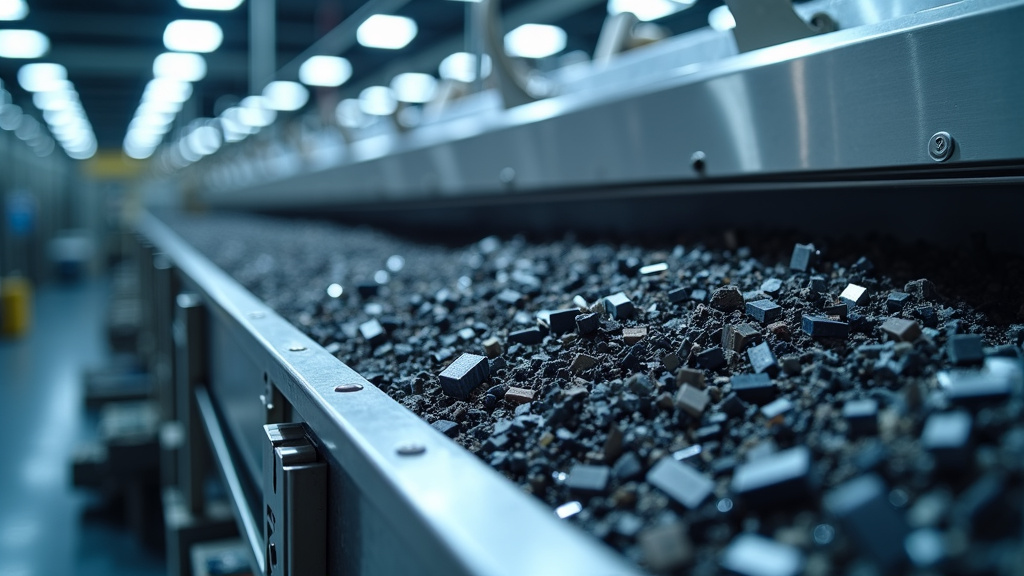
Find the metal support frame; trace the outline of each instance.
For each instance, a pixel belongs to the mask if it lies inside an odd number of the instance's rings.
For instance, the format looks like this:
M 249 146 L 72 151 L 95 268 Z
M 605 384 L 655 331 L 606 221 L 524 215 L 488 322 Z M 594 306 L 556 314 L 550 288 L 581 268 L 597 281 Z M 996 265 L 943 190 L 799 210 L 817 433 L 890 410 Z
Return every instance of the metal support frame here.
M 176 297 L 176 314 L 174 332 L 177 366 L 176 401 L 178 418 L 181 424 L 184 440 L 179 452 L 179 474 L 178 485 L 188 510 L 195 515 L 202 515 L 205 508 L 204 483 L 207 473 L 207 463 L 209 459 L 209 451 L 202 423 L 195 400 L 195 391 L 207 375 L 206 362 L 205 309 L 199 295 L 185 292 Z
M 137 345 L 137 351 L 142 362 L 148 372 L 153 373 L 156 349 L 155 307 L 157 303 L 155 298 L 145 297 L 154 294 L 154 275 L 153 260 L 155 252 L 153 245 L 144 238 L 140 237 L 137 245 L 137 257 L 139 276 L 139 292 L 144 298 L 140 312 L 140 330 Z
M 249 0 L 249 89 L 251 94 L 259 95 L 266 84 L 272 80 L 277 69 L 276 54 L 276 0 Z
M 266 562 L 264 574 L 268 576 L 300 576 L 310 574 L 324 574 L 326 569 L 326 478 L 327 466 L 320 459 L 302 424 L 269 424 L 264 427 L 267 441 L 264 456 L 264 472 L 263 485 L 265 517 L 264 537 Z
M 154 362 L 151 368 L 156 388 L 156 398 L 159 407 L 161 423 L 176 420 L 177 411 L 174 399 L 174 345 L 171 331 L 174 303 L 174 274 L 173 267 L 167 256 L 161 253 L 155 253 L 152 260 L 152 268 L 153 296 L 152 303 L 155 355 Z
M 793 8 L 792 0 L 725 0 L 735 19 L 736 25 L 733 31 L 740 52 L 746 52 L 812 36 L 818 32 L 798 15 Z

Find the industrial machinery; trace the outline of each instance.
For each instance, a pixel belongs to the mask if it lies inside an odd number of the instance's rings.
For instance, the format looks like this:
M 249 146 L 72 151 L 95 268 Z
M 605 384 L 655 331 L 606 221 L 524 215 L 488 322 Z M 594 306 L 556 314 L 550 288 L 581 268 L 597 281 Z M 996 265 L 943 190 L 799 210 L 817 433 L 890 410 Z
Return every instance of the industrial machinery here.
M 451 83 L 416 115 L 395 110 L 375 118 L 354 115 L 340 126 L 318 126 L 297 118 L 267 138 L 255 137 L 192 163 L 172 147 L 160 157 L 172 181 L 185 183 L 189 201 L 213 209 L 238 209 L 292 215 L 327 214 L 349 221 L 381 223 L 438 234 L 475 228 L 476 235 L 567 230 L 640 235 L 682 230 L 795 229 L 806 236 L 879 233 L 949 245 L 985 233 L 989 243 L 1007 251 L 1019 251 L 1024 121 L 1024 53 L 1018 43 L 1024 24 L 1024 2 L 1017 0 L 942 1 L 815 0 L 808 2 L 729 0 L 734 29 L 703 28 L 623 52 L 638 34 L 628 13 L 608 20 L 594 59 L 545 72 L 526 70 L 503 54 L 495 2 L 479 3 L 472 28 L 480 35 L 477 73 L 489 53 L 492 79 Z M 208 465 L 219 473 L 254 573 L 295 575 L 314 574 L 642 574 L 646 568 L 556 516 L 541 502 L 414 414 L 337 356 L 231 278 L 156 213 L 139 219 L 150 362 L 159 390 L 162 421 L 179 429 L 181 441 L 166 444 L 167 486 L 191 519 L 175 528 L 183 549 L 195 531 L 223 521 L 203 496 Z M 1019 388 L 1019 365 L 1007 372 Z

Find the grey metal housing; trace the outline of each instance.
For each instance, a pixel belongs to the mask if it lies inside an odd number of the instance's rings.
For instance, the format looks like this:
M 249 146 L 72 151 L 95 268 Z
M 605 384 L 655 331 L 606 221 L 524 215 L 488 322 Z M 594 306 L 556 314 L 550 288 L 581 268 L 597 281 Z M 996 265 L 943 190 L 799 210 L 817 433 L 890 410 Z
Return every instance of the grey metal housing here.
M 923 2 L 920 10 L 878 22 L 852 11 L 848 18 L 862 18 L 865 24 L 741 54 L 729 55 L 731 37 L 706 29 L 672 39 L 649 55 L 655 73 L 637 76 L 641 55 L 624 55 L 622 68 L 565 79 L 568 93 L 505 110 L 471 114 L 402 133 L 385 133 L 304 155 L 281 147 L 265 151 L 273 156 L 213 159 L 195 166 L 203 175 L 202 200 L 210 205 L 274 207 L 335 206 L 374 202 L 448 199 L 469 196 L 491 197 L 542 190 L 672 183 L 684 191 L 691 185 L 741 178 L 776 178 L 799 174 L 918 169 L 934 171 L 988 163 L 1019 165 L 1024 156 L 1024 117 L 1019 106 L 1024 99 L 1024 54 L 1017 40 L 1024 25 L 1024 2 L 1001 0 L 945 3 Z M 930 151 L 932 136 L 946 131 L 956 143 L 948 159 L 938 164 Z M 701 170 L 695 170 L 690 160 L 697 151 L 704 155 Z M 494 95 L 484 91 L 476 97 L 483 102 Z M 597 81 L 601 89 L 582 89 Z

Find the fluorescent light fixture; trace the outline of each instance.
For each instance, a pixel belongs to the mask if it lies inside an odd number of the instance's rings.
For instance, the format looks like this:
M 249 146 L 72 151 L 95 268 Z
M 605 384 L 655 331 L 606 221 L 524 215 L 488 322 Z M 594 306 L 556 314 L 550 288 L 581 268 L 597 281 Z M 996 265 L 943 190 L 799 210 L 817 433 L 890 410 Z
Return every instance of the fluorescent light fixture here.
M 40 58 L 48 52 L 50 47 L 50 41 L 46 35 L 34 30 L 9 29 L 0 31 L 0 57 L 12 59 L 29 59 Z
M 537 24 L 530 23 L 522 25 L 507 33 L 504 40 L 506 54 L 514 57 L 533 58 L 544 58 L 558 53 L 565 49 L 568 34 L 561 28 L 553 25 Z
M 52 132 L 62 127 L 71 125 L 79 121 L 79 115 L 77 110 L 67 109 L 59 110 L 47 110 L 43 111 L 43 116 L 47 123 L 50 127 Z
M 309 58 L 302 64 L 299 70 L 299 79 L 302 83 L 310 86 L 335 87 L 342 85 L 352 76 L 353 71 L 350 61 L 342 57 L 318 55 Z
M 209 53 L 219 48 L 223 40 L 223 33 L 221 28 L 217 23 L 206 20 L 191 20 L 183 19 L 170 22 L 165 29 L 163 36 L 164 45 L 168 50 L 182 52 Z
M 357 42 L 365 47 L 387 49 L 401 49 L 408 45 L 417 35 L 418 29 L 416 22 L 410 18 L 399 16 L 379 14 L 375 14 L 366 19 L 357 29 Z
M 467 83 L 472 82 L 476 79 L 477 69 L 477 59 L 475 54 L 464 52 L 456 52 L 443 59 L 439 67 L 439 74 L 442 79 L 463 82 Z M 491 60 L 488 54 L 483 54 L 482 63 L 482 76 L 486 78 L 491 74 Z
M 236 106 L 227 109 L 222 114 L 220 118 L 221 128 L 224 134 L 224 139 L 226 143 L 236 142 L 240 141 L 253 132 L 252 128 L 244 124 L 241 120 L 242 109 Z
M 32 92 L 40 92 L 52 90 L 62 86 L 67 77 L 66 69 L 61 65 L 53 63 L 33 63 L 24 65 L 20 68 L 17 76 L 19 84 L 27 91 Z
M 19 106 L 11 104 L 0 107 L 0 129 L 11 131 L 16 130 L 25 116 L 24 115 L 22 110 Z
M 437 81 L 433 76 L 423 73 L 403 73 L 395 76 L 390 85 L 395 97 L 398 101 L 410 103 L 425 103 L 430 101 L 433 97 L 436 91 Z
M 148 112 L 141 114 L 137 114 L 132 124 L 142 128 L 163 128 L 169 126 L 173 121 L 177 114 L 171 113 Z
M 27 141 L 35 137 L 39 134 L 41 129 L 39 123 L 32 116 L 25 116 L 20 124 L 15 131 L 15 134 L 20 140 Z
M 179 153 L 185 161 L 187 165 L 195 162 L 201 159 L 202 156 L 190 146 L 190 138 L 184 137 L 179 139 L 177 145 L 177 149 Z
M 155 57 L 153 68 L 155 78 L 166 78 L 186 82 L 195 82 L 204 78 L 207 70 L 205 59 L 198 54 L 175 52 L 167 52 Z
M 171 101 L 163 101 L 144 98 L 137 109 L 136 114 L 140 116 L 146 114 L 175 114 L 180 111 L 183 103 Z
M 36 92 L 33 96 L 32 100 L 35 107 L 42 111 L 57 111 L 70 109 L 77 100 L 77 93 L 70 91 L 56 90 L 45 92 Z
M 613 15 L 624 12 L 632 12 L 640 21 L 650 21 L 659 19 L 670 15 L 692 6 L 696 0 L 608 0 L 607 7 L 608 13 Z
M 167 78 L 156 78 L 148 82 L 142 98 L 142 103 L 157 102 L 177 103 L 180 110 L 180 105 L 191 97 L 193 90 L 189 82 Z
M 397 108 L 397 100 L 392 90 L 385 86 L 372 86 L 363 90 L 360 94 L 359 98 L 360 108 L 363 113 L 374 116 L 387 116 L 393 114 Z
M 191 9 L 204 10 L 229 11 L 235 9 L 240 6 L 243 0 L 178 0 L 178 4 L 185 8 Z
M 341 101 L 337 106 L 335 112 L 336 120 L 340 126 L 351 129 L 357 129 L 366 125 L 367 119 L 362 110 L 360 101 L 358 99 L 350 98 Z
M 303 107 L 308 100 L 309 94 L 308 90 L 301 84 L 297 82 L 287 81 L 272 81 L 263 90 L 262 95 L 269 107 L 274 110 L 283 111 L 294 111 Z
M 270 107 L 265 98 L 261 96 L 249 96 L 242 100 L 240 104 L 241 111 L 239 115 L 239 120 L 244 124 L 252 128 L 260 128 L 268 126 L 276 119 L 276 111 Z
M 84 144 L 69 148 L 65 148 L 65 151 L 70 158 L 78 160 L 86 160 L 94 156 L 97 150 L 97 145 L 94 137 Z
M 219 130 L 213 126 L 209 125 L 203 125 L 196 128 L 186 136 L 187 144 L 188 148 L 200 156 L 207 156 L 217 151 L 222 144 L 221 134 Z
M 22 0 L 0 0 L 0 21 L 12 21 L 24 19 L 28 14 L 29 10 L 27 4 Z
M 146 143 L 137 142 L 126 138 L 123 149 L 126 155 L 130 158 L 138 160 L 144 160 L 151 157 L 156 148 L 148 146 Z
M 708 17 L 709 26 L 715 30 L 720 31 L 727 31 L 735 28 L 735 19 L 727 5 L 723 5 L 715 8 L 710 11 Z

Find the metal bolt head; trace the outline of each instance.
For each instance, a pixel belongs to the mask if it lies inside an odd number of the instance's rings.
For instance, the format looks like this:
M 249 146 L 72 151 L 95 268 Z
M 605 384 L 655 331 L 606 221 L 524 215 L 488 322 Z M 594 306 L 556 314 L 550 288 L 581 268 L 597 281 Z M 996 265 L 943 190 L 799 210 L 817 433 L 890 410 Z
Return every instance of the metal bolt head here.
M 690 162 L 693 170 L 699 173 L 703 173 L 706 167 L 706 154 L 702 151 L 696 151 L 691 155 Z
M 396 450 L 399 455 L 404 456 L 413 456 L 422 454 L 426 451 L 426 447 L 422 444 L 411 442 L 397 446 Z
M 341 393 L 355 392 L 359 391 L 363 389 L 363 385 L 356 383 L 346 383 L 335 386 L 334 391 Z
M 500 183 L 507 185 L 514 183 L 516 176 L 516 172 L 514 168 L 510 167 L 505 167 L 499 172 L 499 176 L 498 178 Z
M 295 352 L 299 352 L 307 350 L 306 349 L 306 347 L 299 345 L 294 345 L 289 348 L 289 351 Z
M 928 146 L 928 151 L 933 160 L 940 162 L 948 160 L 952 156 L 955 145 L 954 141 L 950 134 L 944 131 L 940 131 L 935 134 L 929 139 Z

